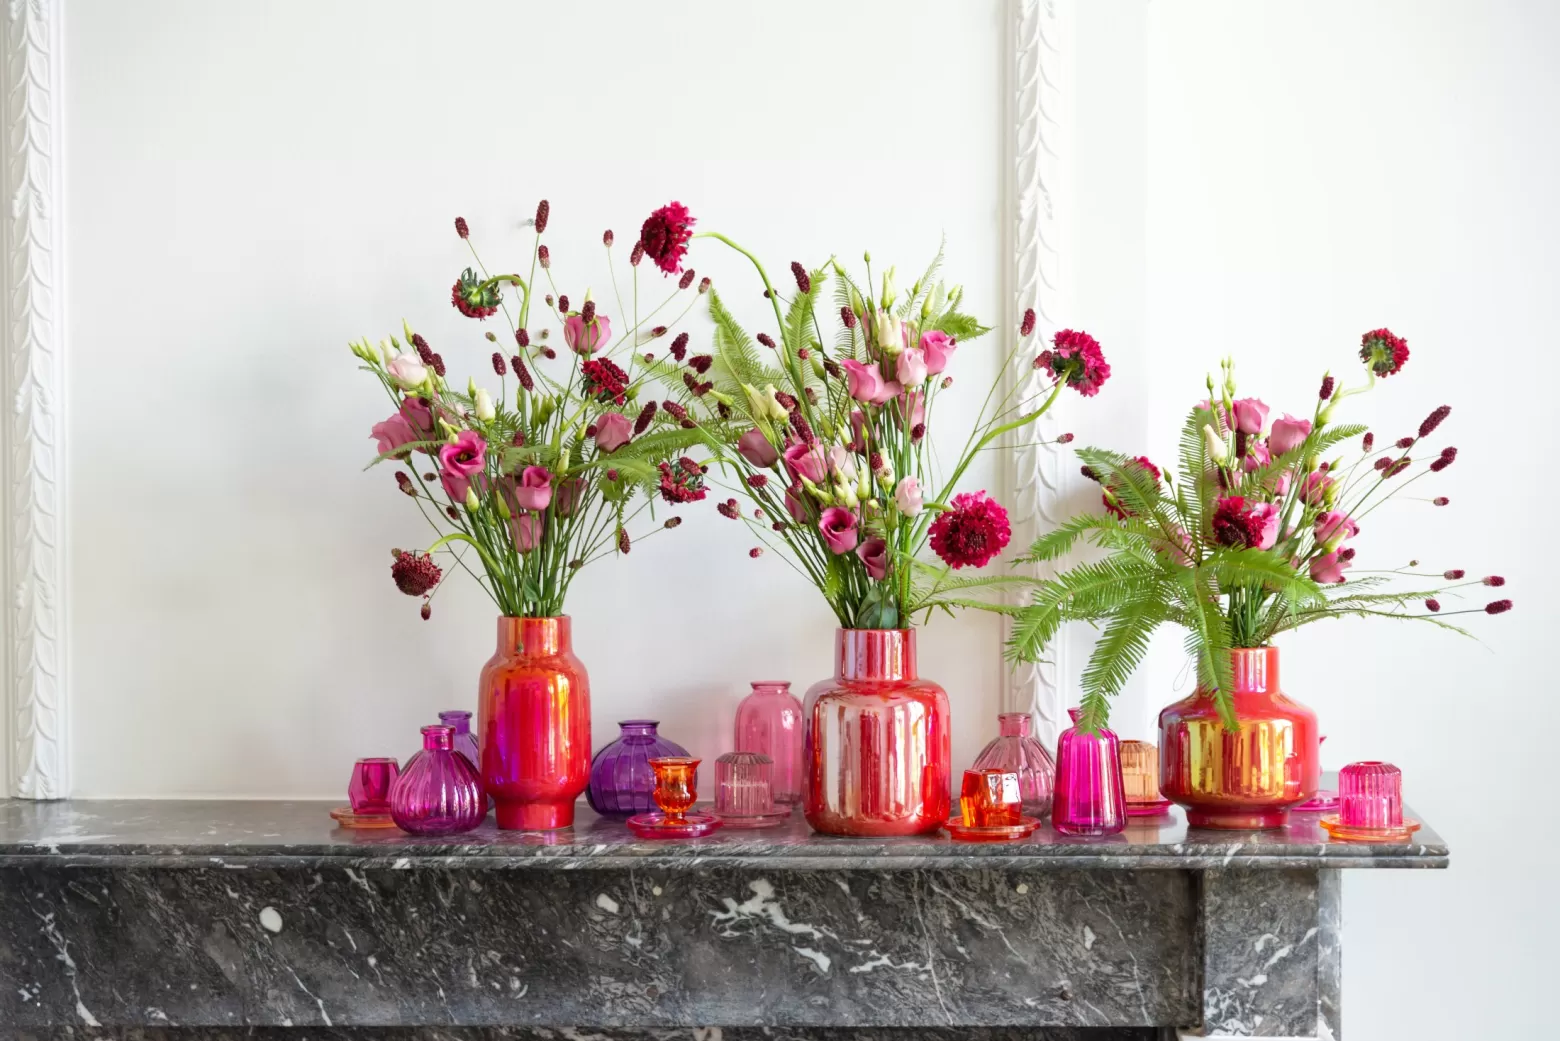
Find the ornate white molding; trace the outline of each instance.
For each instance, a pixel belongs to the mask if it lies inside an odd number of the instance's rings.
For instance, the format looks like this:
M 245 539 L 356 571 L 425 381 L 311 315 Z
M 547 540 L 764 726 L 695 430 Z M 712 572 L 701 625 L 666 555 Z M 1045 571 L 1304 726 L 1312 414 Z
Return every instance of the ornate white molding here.
M 1005 195 L 1009 222 L 1009 310 L 1004 328 L 1016 330 L 1026 309 L 1033 308 L 1039 321 L 1029 350 L 1020 354 L 1010 375 L 1023 401 L 1037 394 L 1045 381 L 1032 367 L 1036 354 L 1061 326 L 1065 307 L 1061 213 L 1065 188 L 1067 61 L 1070 38 L 1070 0 L 1009 0 L 1010 55 L 1008 72 L 1009 160 Z M 1062 431 L 1059 416 L 1067 404 L 1061 399 L 1008 455 L 1015 546 L 1023 546 L 1061 520 L 1060 501 L 1066 488 L 1068 450 L 1030 442 L 1054 440 Z M 1045 662 L 1016 668 L 1009 674 L 1004 706 L 1011 711 L 1029 710 L 1036 718 L 1036 735 L 1050 748 L 1065 724 L 1068 670 L 1065 640 L 1057 639 Z
M 5 619 L 6 779 L 10 795 L 35 799 L 63 798 L 70 794 L 66 665 L 63 361 L 60 75 L 61 0 L 9 0 L 0 70 L 5 88 L 3 178 L 7 207 L 0 236 L 5 265 L 3 381 L 10 409 L 5 430 L 4 512 L 6 601 Z

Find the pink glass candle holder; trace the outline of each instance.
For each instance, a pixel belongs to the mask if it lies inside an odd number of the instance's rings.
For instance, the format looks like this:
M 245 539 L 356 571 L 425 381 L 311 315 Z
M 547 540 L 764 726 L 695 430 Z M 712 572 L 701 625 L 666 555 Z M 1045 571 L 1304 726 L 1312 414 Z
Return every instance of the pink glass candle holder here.
M 1060 834 L 1080 836 L 1104 836 L 1119 833 L 1127 823 L 1119 739 L 1110 729 L 1101 728 L 1097 734 L 1087 734 L 1077 729 L 1081 709 L 1069 709 L 1074 725 L 1060 734 L 1057 761 L 1057 774 L 1052 813 L 1052 825 Z
M 774 801 L 788 806 L 801 801 L 802 768 L 805 732 L 803 706 L 799 698 L 790 692 L 790 683 L 783 681 L 756 681 L 751 683 L 751 691 L 738 706 L 735 721 L 734 746 L 736 751 L 762 754 L 772 759 L 772 789 Z
M 1023 814 L 1041 820 L 1051 809 L 1055 777 L 1055 764 L 1049 752 L 1032 735 L 1032 719 L 1029 713 L 1003 713 L 998 716 L 999 736 L 990 741 L 973 762 L 973 769 L 988 769 L 995 768 L 1011 770 L 1018 774 Z
M 990 828 L 1016 826 L 1023 816 L 1018 774 L 1014 771 L 992 768 L 966 770 L 963 775 L 960 800 L 963 823 L 968 827 Z
M 789 807 L 775 805 L 772 787 L 773 762 L 769 756 L 753 752 L 730 752 L 719 757 L 716 762 L 716 789 L 714 813 L 730 827 L 764 827 L 780 823 L 789 816 Z
M 721 826 L 721 819 L 711 814 L 689 812 L 697 797 L 696 783 L 697 769 L 702 760 L 684 756 L 650 758 L 649 764 L 655 775 L 654 799 L 661 812 L 636 815 L 628 818 L 627 825 L 636 835 L 645 838 L 689 838 L 702 836 Z
M 352 812 L 361 815 L 388 814 L 390 809 L 390 791 L 400 772 L 398 761 L 394 758 L 383 757 L 360 758 L 355 763 L 348 791 Z
M 1165 813 L 1172 804 L 1162 797 L 1159 787 L 1159 760 L 1158 747 L 1153 743 L 1135 740 L 1127 740 L 1119 743 L 1127 814 L 1131 816 L 1155 816 Z
M 390 810 L 397 827 L 412 834 L 433 836 L 453 834 L 472 830 L 480 824 L 484 815 L 483 794 L 477 770 L 466 757 L 454 749 L 454 729 L 441 724 L 422 727 L 423 749 L 411 758 L 391 789 Z
M 1332 838 L 1343 841 L 1370 842 L 1405 842 L 1420 826 L 1418 821 L 1402 816 L 1401 771 L 1392 764 L 1375 761 L 1350 763 L 1340 772 L 1338 793 L 1340 813 L 1322 817 L 1319 822 Z

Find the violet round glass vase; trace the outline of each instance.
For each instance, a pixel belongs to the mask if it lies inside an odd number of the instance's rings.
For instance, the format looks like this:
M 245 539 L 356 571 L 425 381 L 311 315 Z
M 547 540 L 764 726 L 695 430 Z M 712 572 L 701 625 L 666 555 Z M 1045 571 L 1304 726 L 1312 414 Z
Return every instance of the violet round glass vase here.
M 625 816 L 650 812 L 657 808 L 653 795 L 656 783 L 649 759 L 668 757 L 688 757 L 688 752 L 682 746 L 659 735 L 657 729 L 660 722 L 652 720 L 619 721 L 620 736 L 597 752 L 592 762 L 586 795 L 592 809 L 603 816 Z
M 390 811 L 397 828 L 415 835 L 448 835 L 472 830 L 480 824 L 484 815 L 482 791 L 477 771 L 465 756 L 454 748 L 454 732 L 452 727 L 443 724 L 422 727 L 423 749 L 410 759 L 391 788 Z
M 1032 719 L 1028 713 L 1003 713 L 998 716 L 999 736 L 988 743 L 976 758 L 972 768 L 976 770 L 1000 769 L 1018 774 L 1023 814 L 1039 820 L 1051 810 L 1056 772 L 1054 759 L 1032 734 Z
M 480 757 L 476 736 L 471 732 L 470 725 L 472 713 L 464 710 L 446 710 L 439 713 L 440 724 L 452 727 L 454 734 L 453 744 L 454 750 L 466 756 L 478 773 L 480 784 Z M 484 791 L 483 798 L 484 815 L 490 807 L 491 801 Z
M 773 798 L 776 803 L 791 805 L 801 802 L 802 769 L 805 729 L 802 700 L 790 692 L 790 683 L 782 681 L 756 681 L 751 683 L 751 691 L 739 705 L 736 713 L 734 738 L 735 750 L 768 756 L 773 761 L 772 784 Z
M 1127 819 L 1118 736 L 1102 727 L 1097 734 L 1087 734 L 1077 728 L 1080 709 L 1070 709 L 1074 725 L 1060 734 L 1051 826 L 1061 834 L 1079 836 L 1104 836 L 1119 833 L 1125 828 Z

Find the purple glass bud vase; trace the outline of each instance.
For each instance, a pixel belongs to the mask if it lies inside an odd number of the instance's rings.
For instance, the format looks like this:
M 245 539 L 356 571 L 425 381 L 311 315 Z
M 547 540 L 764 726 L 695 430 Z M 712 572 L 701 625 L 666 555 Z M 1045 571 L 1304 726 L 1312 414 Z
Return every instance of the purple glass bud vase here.
M 689 756 L 685 748 L 657 734 L 658 720 L 628 720 L 619 722 L 620 736 L 597 752 L 592 762 L 587 797 L 590 805 L 599 815 L 624 816 L 651 812 L 657 808 L 654 799 L 655 775 L 648 761 L 653 758 Z
M 439 713 L 440 724 L 450 726 L 454 731 L 453 746 L 454 750 L 466 756 L 478 773 L 480 783 L 480 759 L 476 736 L 471 732 L 470 725 L 472 713 L 464 710 L 446 710 Z M 483 811 L 485 816 L 492 802 L 484 791 L 483 798 Z
M 453 748 L 454 732 L 452 727 L 443 724 L 422 727 L 423 749 L 410 759 L 391 789 L 390 810 L 396 826 L 409 833 L 420 835 L 447 835 L 471 830 L 479 825 L 483 817 L 483 798 L 477 771 L 466 758 Z
M 991 741 L 975 759 L 973 766 L 976 770 L 999 769 L 1018 773 L 1023 814 L 1041 820 L 1051 809 L 1056 770 L 1052 757 L 1031 734 L 1032 720 L 1028 713 L 1003 713 L 998 716 L 999 736 Z
M 1060 734 L 1051 826 L 1064 835 L 1103 836 L 1122 832 L 1127 819 L 1118 736 L 1103 727 L 1093 736 L 1077 729 L 1081 709 L 1069 709 L 1074 725 Z

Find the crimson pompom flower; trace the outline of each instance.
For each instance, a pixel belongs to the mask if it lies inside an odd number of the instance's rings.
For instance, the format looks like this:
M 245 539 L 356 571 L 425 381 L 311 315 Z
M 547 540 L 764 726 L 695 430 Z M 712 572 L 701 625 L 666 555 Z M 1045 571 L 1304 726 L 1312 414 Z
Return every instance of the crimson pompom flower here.
M 1119 484 L 1113 478 L 1102 495 L 1102 501 L 1109 512 L 1122 520 L 1134 515 L 1132 511 L 1122 504 L 1119 497 Z M 1135 465 L 1151 475 L 1157 488 L 1162 475 L 1162 471 L 1145 456 L 1138 456 L 1129 460 L 1128 465 Z M 1070 441 L 1072 435 L 1066 435 Z
M 1410 353 L 1406 340 L 1393 334 L 1389 329 L 1381 328 L 1366 333 L 1362 338 L 1360 357 L 1377 376 L 1385 377 L 1397 373 L 1407 361 Z
M 582 362 L 581 369 L 587 394 L 604 403 L 609 402 L 619 405 L 625 404 L 628 379 L 628 374 L 608 358 L 598 358 Z
M 675 467 L 667 462 L 658 463 L 660 473 L 659 490 L 664 501 L 674 504 L 701 501 L 706 495 L 701 467 L 687 457 L 682 457 Z
M 1226 496 L 1218 500 L 1211 525 L 1215 539 L 1220 545 L 1264 549 L 1271 548 L 1275 541 L 1279 519 L 1276 506 L 1271 503 L 1249 502 L 1242 496 Z
M 963 493 L 954 497 L 951 510 L 940 513 L 930 528 L 931 544 L 935 553 L 952 568 L 957 569 L 967 566 L 982 567 L 1006 547 L 1011 537 L 1011 529 L 1007 512 L 1001 505 L 981 491 L 974 493 Z
M 500 303 L 500 296 L 495 285 L 485 285 L 471 268 L 466 268 L 452 288 L 452 305 L 467 317 L 483 319 L 495 313 Z
M 431 556 L 414 552 L 401 552 L 392 564 L 392 578 L 399 591 L 411 596 L 422 596 L 428 593 L 438 584 L 442 577 L 441 568 L 431 560 Z
M 1426 608 L 1431 612 L 1440 612 L 1441 606 L 1438 600 L 1434 598 L 1430 598 L 1425 601 Z
M 1098 341 L 1085 332 L 1063 329 L 1053 337 L 1053 347 L 1040 354 L 1036 361 L 1036 368 L 1046 368 L 1058 379 L 1075 388 L 1082 396 L 1094 396 L 1111 374 L 1110 366 L 1103 357 Z
M 692 236 L 692 228 L 696 221 L 682 203 L 673 201 L 653 212 L 643 223 L 639 240 L 645 252 L 665 274 L 681 273 L 683 259 Z

